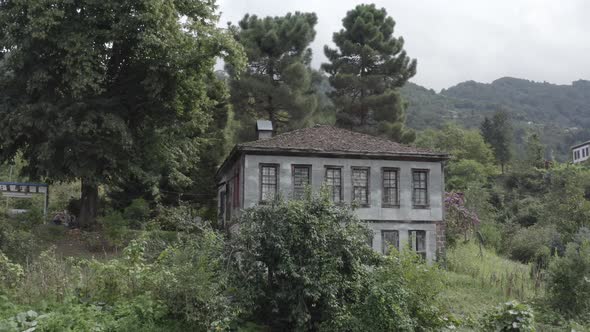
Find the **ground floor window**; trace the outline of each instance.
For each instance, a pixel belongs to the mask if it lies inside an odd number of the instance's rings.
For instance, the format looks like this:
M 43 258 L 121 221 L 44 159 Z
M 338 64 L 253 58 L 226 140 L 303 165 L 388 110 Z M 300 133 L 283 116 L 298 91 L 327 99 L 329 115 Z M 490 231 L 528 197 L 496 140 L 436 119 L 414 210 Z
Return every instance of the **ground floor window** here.
M 382 239 L 382 252 L 385 256 L 386 255 L 388 254 L 391 246 L 392 246 L 399 250 L 399 232 L 396 230 L 383 230 L 381 231 Z
M 426 231 L 420 230 L 412 230 L 410 231 L 409 232 L 409 240 L 410 248 L 413 250 L 424 259 L 426 259 Z

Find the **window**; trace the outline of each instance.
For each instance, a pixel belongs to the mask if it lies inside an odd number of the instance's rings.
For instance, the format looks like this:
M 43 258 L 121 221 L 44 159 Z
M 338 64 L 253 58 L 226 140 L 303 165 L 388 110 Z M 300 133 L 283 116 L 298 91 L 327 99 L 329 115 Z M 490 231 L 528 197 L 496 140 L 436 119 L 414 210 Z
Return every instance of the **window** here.
M 398 178 L 398 174 L 399 174 L 397 169 L 383 169 L 383 194 L 382 198 L 383 206 L 399 206 Z
M 342 197 L 342 190 L 341 167 L 327 167 L 326 169 L 325 184 L 331 194 L 331 198 L 333 202 L 341 202 L 343 198 Z
M 278 191 L 278 165 L 271 165 L 267 164 L 265 165 L 261 165 L 260 170 L 260 201 L 263 202 L 271 201 L 275 199 Z
M 382 253 L 386 256 L 389 252 L 390 247 L 392 246 L 399 250 L 399 232 L 396 230 L 383 230 L 381 231 L 382 237 Z
M 220 192 L 219 201 L 219 220 L 223 221 L 222 222 L 222 225 L 225 220 L 225 199 L 226 195 L 225 191 L 221 191 L 223 192 Z
M 413 170 L 412 175 L 413 176 L 412 180 L 413 188 L 412 195 L 413 207 L 428 207 L 428 170 Z
M 413 250 L 424 259 L 426 259 L 426 231 L 416 230 L 412 230 L 410 231 L 409 232 L 409 240 L 410 248 Z
M 305 193 L 306 187 L 311 184 L 311 166 L 307 165 L 293 165 L 292 169 L 293 177 L 293 199 L 299 199 L 303 198 Z
M 356 168 L 352 167 L 352 201 L 360 204 L 364 206 L 369 206 L 369 168 Z
M 231 197 L 232 190 L 231 186 L 229 182 L 227 182 L 226 185 L 225 198 L 224 196 L 225 201 L 224 204 L 226 205 L 225 212 L 225 218 L 226 222 L 231 220 L 232 210 L 231 201 L 230 197 Z

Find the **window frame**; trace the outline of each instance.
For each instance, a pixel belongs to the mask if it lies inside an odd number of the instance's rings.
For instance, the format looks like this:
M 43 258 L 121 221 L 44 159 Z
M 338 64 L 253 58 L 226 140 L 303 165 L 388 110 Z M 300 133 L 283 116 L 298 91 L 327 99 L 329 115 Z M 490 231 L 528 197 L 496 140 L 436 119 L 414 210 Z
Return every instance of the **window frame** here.
M 371 173 L 370 171 L 370 167 L 355 166 L 351 166 L 351 173 L 350 177 L 351 181 L 351 203 L 358 203 L 360 207 L 367 208 L 365 207 L 370 207 L 371 198 L 370 191 L 371 184 L 370 177 Z M 354 192 L 355 188 L 354 179 L 354 171 L 366 171 L 366 203 L 363 203 L 355 201 Z
M 396 233 L 397 235 L 397 244 L 393 244 L 394 247 L 398 250 L 400 250 L 400 232 L 399 230 L 387 229 L 382 229 L 381 232 L 381 253 L 384 255 L 389 255 L 389 253 L 387 250 L 389 247 L 389 245 L 386 245 L 385 237 L 385 233 Z
M 312 185 L 312 165 L 310 164 L 292 164 L 291 166 L 292 192 L 293 199 L 300 199 L 304 197 L 298 197 L 296 196 L 295 177 L 295 169 L 298 168 L 307 168 L 308 172 L 308 181 L 307 186 L 311 187 Z M 304 187 L 304 192 L 301 194 L 304 195 L 305 193 L 305 189 Z
M 382 167 L 381 171 L 381 175 L 382 205 L 383 208 L 400 208 L 400 168 L 396 167 Z M 396 173 L 396 202 L 393 203 L 385 201 L 385 172 L 392 172 L 392 171 Z
M 408 230 L 408 245 L 410 249 L 411 250 L 416 253 L 420 256 L 425 260 L 427 259 L 427 251 L 428 253 L 427 246 L 428 241 L 427 236 L 428 234 L 426 230 Z M 423 251 L 417 251 L 418 243 L 417 239 L 414 244 L 412 234 L 414 231 L 416 234 L 416 239 L 418 238 L 418 233 L 420 233 L 424 235 L 423 239 L 424 243 L 424 247 Z
M 343 171 L 344 167 L 343 166 L 333 165 L 325 165 L 324 180 L 323 182 L 326 187 L 328 187 L 327 183 L 327 179 L 328 171 L 331 169 L 338 169 L 340 172 L 340 193 L 339 202 L 334 202 L 333 199 L 333 189 L 330 194 L 330 198 L 334 203 L 339 204 L 343 203 L 344 201 L 344 190 L 343 175 Z
M 411 195 L 412 203 L 412 208 L 417 209 L 428 209 L 430 206 L 430 169 L 412 168 L 411 173 L 411 187 L 412 191 Z M 426 186 L 425 190 L 426 194 L 425 196 L 426 200 L 425 204 L 416 204 L 415 196 L 415 192 L 416 188 L 415 189 L 414 174 L 416 173 L 425 173 L 426 177 L 425 182 Z
M 279 193 L 280 187 L 280 164 L 276 163 L 259 163 L 259 204 L 265 204 L 269 203 L 269 201 L 263 199 L 263 193 L 262 189 L 263 185 L 263 169 L 266 167 L 271 167 L 275 168 L 275 199 L 277 198 Z

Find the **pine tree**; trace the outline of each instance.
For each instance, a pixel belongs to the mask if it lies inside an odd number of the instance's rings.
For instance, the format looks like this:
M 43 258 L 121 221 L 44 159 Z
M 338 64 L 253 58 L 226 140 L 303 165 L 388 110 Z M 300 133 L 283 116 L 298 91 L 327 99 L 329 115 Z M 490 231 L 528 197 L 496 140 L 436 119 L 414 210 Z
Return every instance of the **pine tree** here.
M 512 138 L 512 126 L 507 112 L 503 110 L 495 112 L 491 120 L 486 117 L 482 123 L 480 128 L 483 136 L 487 143 L 491 145 L 494 152 L 495 159 L 501 166 L 502 173 L 504 174 L 505 166 L 512 158 L 512 152 L 511 148 Z
M 246 71 L 237 76 L 229 65 L 227 69 L 231 76 L 231 98 L 236 118 L 243 128 L 238 135 L 238 141 L 254 139 L 254 124 L 257 119 L 267 119 L 271 121 L 275 130 L 279 132 L 306 126 L 310 114 L 315 112 L 318 102 L 312 87 L 312 72 L 310 67 L 311 53 L 309 46 L 316 34 L 314 27 L 317 22 L 316 14 L 295 12 L 281 17 L 271 17 L 259 18 L 254 15 L 246 15 L 237 26 L 230 26 L 236 39 L 243 45 L 248 58 Z
M 540 168 L 544 166 L 544 160 L 545 146 L 541 143 L 539 135 L 536 133 L 531 133 L 527 138 L 525 149 L 525 160 L 528 166 Z
M 335 89 L 331 95 L 337 110 L 337 125 L 347 128 L 385 136 L 398 141 L 408 142 L 414 140 L 415 134 L 404 127 L 405 119 L 405 105 L 398 91 L 408 80 L 416 74 L 416 61 L 409 58 L 403 48 L 405 40 L 393 36 L 395 22 L 387 13 L 385 9 L 377 9 L 374 4 L 368 5 L 363 4 L 348 12 L 343 21 L 344 29 L 334 33 L 333 40 L 338 49 L 332 49 L 325 45 L 324 53 L 330 62 L 321 66 L 330 76 L 330 82 Z

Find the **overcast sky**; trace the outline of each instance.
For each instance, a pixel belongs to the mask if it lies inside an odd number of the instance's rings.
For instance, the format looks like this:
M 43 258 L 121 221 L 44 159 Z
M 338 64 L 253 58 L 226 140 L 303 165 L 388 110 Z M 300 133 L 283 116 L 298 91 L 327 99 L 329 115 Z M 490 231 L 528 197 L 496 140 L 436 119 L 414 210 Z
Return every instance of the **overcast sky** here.
M 508 76 L 568 85 L 576 79 L 590 79 L 590 1 L 585 0 L 389 0 L 385 1 L 372 1 L 379 7 L 384 7 L 396 22 L 395 35 L 404 37 L 407 54 L 418 60 L 418 73 L 411 81 L 438 91 L 466 80 L 489 82 L 500 77 Z M 370 2 L 347 0 L 218 0 L 219 8 L 222 13 L 220 23 L 224 27 L 228 21 L 236 23 L 247 13 L 263 16 L 279 16 L 291 11 L 315 12 L 318 17 L 317 34 L 312 46 L 314 56 L 312 66 L 317 67 L 326 60 L 323 54 L 323 45 L 331 43 L 332 33 L 341 29 L 341 21 L 345 14 L 357 4 Z

